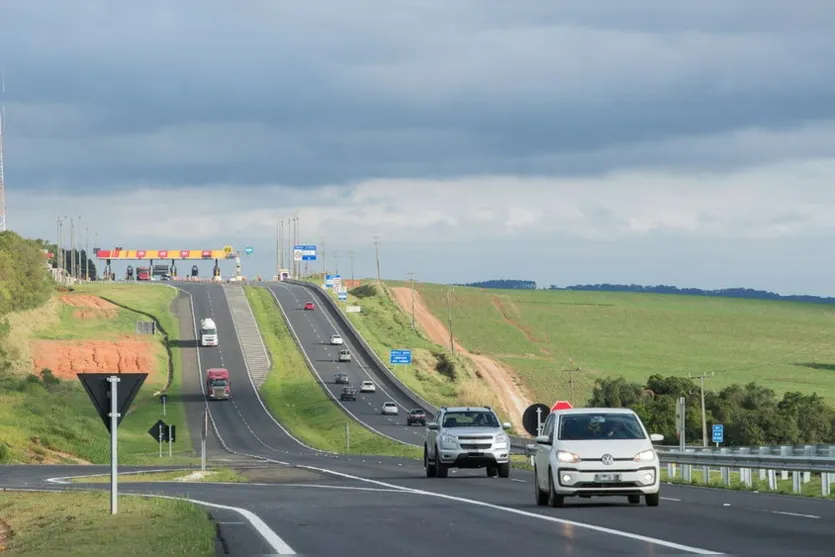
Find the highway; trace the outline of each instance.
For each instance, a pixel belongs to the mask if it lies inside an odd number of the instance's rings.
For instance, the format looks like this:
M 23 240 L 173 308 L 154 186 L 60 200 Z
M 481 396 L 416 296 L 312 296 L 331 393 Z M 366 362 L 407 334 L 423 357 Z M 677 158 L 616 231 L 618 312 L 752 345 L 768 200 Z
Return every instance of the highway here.
M 241 507 L 256 514 L 296 554 L 323 554 L 335 551 L 347 555 L 453 555 L 508 552 L 586 556 L 625 554 L 713 554 L 773 555 L 786 553 L 831 555 L 835 537 L 835 503 L 826 500 L 666 485 L 662 487 L 662 507 L 631 506 L 621 499 L 569 500 L 565 508 L 555 509 L 535 506 L 530 472 L 514 470 L 510 479 L 489 478 L 479 471 L 452 471 L 448 479 L 426 479 L 421 462 L 394 458 L 328 454 L 300 445 L 267 414 L 247 373 L 222 285 L 182 285 L 193 301 L 195 315 L 181 315 L 185 395 L 191 424 L 206 406 L 198 370 L 226 366 L 233 380 L 233 400 L 208 404 L 217 435 L 210 447 L 210 461 L 251 459 L 273 464 L 274 477 L 261 483 L 240 485 L 122 484 L 121 492 L 180 494 L 209 503 Z M 309 299 L 299 285 L 273 288 L 318 373 L 328 379 L 336 369 L 320 342 L 333 332 L 333 319 L 323 315 L 321 306 L 311 313 L 296 309 Z M 46 478 L 105 471 L 107 467 L 5 467 L 0 486 L 54 489 L 61 488 Z M 239 519 L 230 518 L 220 529 L 233 553 L 277 553 L 276 546 Z M 355 415 L 386 434 L 415 444 L 422 430 L 388 422 L 373 410 L 386 396 L 378 392 L 377 399 L 354 403 Z M 198 348 L 183 324 L 195 324 L 210 315 L 219 326 L 220 347 Z M 343 367 L 355 382 L 367 372 L 354 363 Z M 199 436 L 199 428 L 192 427 L 192 436 Z M 97 490 L 108 486 L 90 485 Z
M 340 403 L 347 411 L 374 430 L 391 438 L 408 444 L 422 446 L 424 430 L 421 426 L 406 426 L 406 415 L 414 406 L 413 402 L 396 391 L 387 389 L 383 380 L 375 373 L 375 368 L 363 359 L 361 352 L 350 342 L 350 338 L 328 314 L 327 310 L 318 303 L 314 311 L 303 310 L 305 302 L 312 301 L 317 302 L 304 287 L 290 284 L 272 284 L 267 287 L 280 304 L 293 330 L 320 378 L 337 400 L 344 385 L 334 384 L 334 374 L 341 371 L 347 374 L 351 385 L 358 388 L 363 381 L 372 380 L 377 387 L 376 393 L 358 393 L 357 400 Z M 330 336 L 335 333 L 340 335 L 353 356 L 351 362 L 338 362 L 338 354 L 342 346 L 329 345 Z M 392 401 L 398 404 L 400 413 L 397 417 L 381 415 L 381 407 L 385 401 Z

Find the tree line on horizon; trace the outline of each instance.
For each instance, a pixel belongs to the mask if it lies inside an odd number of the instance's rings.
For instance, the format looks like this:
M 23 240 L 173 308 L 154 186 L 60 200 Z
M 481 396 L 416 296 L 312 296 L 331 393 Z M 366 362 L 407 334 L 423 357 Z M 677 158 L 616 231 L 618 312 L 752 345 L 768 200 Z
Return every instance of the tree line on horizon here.
M 578 291 L 611 292 L 644 293 L 733 298 L 800 302 L 824 304 L 835 304 L 835 297 L 825 297 L 809 295 L 783 295 L 768 291 L 741 287 L 709 290 L 697 288 L 681 288 L 669 285 L 632 285 L 606 283 L 574 285 L 563 287 L 552 285 L 538 289 L 536 281 L 512 279 L 496 279 L 484 281 L 456 284 L 458 286 L 492 289 L 540 290 L 557 291 Z

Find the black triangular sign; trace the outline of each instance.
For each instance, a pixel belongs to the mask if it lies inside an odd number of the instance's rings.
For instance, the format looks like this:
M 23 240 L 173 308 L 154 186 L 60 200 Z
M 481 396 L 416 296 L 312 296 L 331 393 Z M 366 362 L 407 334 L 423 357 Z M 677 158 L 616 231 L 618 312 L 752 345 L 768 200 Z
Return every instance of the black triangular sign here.
M 78 377 L 88 394 L 97 412 L 103 421 L 109 433 L 111 428 L 110 410 L 111 406 L 110 395 L 110 384 L 107 379 L 112 376 L 116 376 L 120 379 L 117 389 L 117 405 L 119 415 L 117 425 L 121 424 L 130 406 L 148 375 L 147 373 L 131 373 L 125 374 L 103 373 L 78 373 Z

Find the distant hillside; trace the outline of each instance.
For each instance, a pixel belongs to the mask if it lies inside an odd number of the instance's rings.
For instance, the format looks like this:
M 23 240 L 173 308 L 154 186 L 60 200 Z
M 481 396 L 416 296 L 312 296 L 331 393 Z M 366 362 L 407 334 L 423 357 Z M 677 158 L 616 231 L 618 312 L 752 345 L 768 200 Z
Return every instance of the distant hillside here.
M 552 285 L 546 290 L 594 291 L 613 292 L 627 292 L 684 295 L 697 296 L 710 296 L 736 298 L 789 301 L 813 303 L 835 304 L 835 298 L 806 295 L 782 295 L 768 291 L 745 288 L 732 288 L 713 290 L 706 290 L 695 288 L 681 288 L 665 285 L 650 286 L 609 284 L 604 283 L 591 285 L 573 285 L 562 288 Z
M 573 285 L 565 287 L 559 287 L 552 285 L 542 290 L 563 291 L 629 292 L 699 296 L 709 296 L 750 299 L 790 301 L 799 302 L 829 304 L 835 304 L 835 298 L 806 295 L 781 295 L 773 292 L 739 287 L 713 290 L 707 290 L 696 288 L 679 288 L 674 286 L 664 285 L 651 286 L 611 284 L 601 284 Z M 511 279 L 497 279 L 455 285 L 491 289 L 536 290 L 538 285 L 535 281 Z
M 537 289 L 537 285 L 535 281 L 518 280 L 510 279 L 498 279 L 496 280 L 492 280 L 462 284 L 456 284 L 456 286 L 461 286 L 481 288 L 500 289 L 520 289 L 535 290 Z

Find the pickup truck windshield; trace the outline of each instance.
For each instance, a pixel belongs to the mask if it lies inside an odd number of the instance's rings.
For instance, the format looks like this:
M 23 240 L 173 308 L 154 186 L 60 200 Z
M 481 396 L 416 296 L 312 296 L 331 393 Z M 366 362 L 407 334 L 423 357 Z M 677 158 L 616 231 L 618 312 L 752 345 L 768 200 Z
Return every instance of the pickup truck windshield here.
M 632 414 L 603 414 L 588 414 L 566 415 L 561 418 L 558 439 L 563 440 L 579 441 L 586 440 L 630 440 L 647 438 L 638 421 Z
M 492 412 L 480 411 L 455 411 L 444 414 L 443 425 L 444 428 L 465 427 L 475 427 L 496 428 L 500 427 L 499 423 L 496 417 Z

